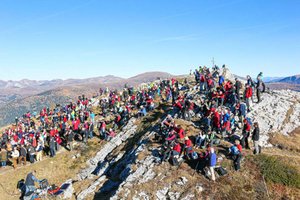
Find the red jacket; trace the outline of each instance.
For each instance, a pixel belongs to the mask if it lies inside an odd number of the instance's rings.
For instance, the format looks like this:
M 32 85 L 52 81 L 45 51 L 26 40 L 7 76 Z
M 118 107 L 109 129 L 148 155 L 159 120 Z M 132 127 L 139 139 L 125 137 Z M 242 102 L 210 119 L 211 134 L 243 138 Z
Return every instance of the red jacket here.
M 245 97 L 247 98 L 251 98 L 253 94 L 252 88 L 251 87 L 247 87 L 249 88 L 246 88 L 246 92 Z
M 192 142 L 189 138 L 188 140 L 185 140 L 185 143 L 186 147 L 192 147 Z
M 214 112 L 213 123 L 215 127 L 220 128 L 220 114 L 218 112 Z
M 251 128 L 251 126 L 247 121 L 245 125 L 244 123 L 244 130 L 248 132 L 250 132 Z
M 178 142 L 173 148 L 173 150 L 179 153 L 180 155 L 181 151 L 181 146 Z
M 230 121 L 229 120 L 225 122 L 224 123 L 223 125 L 222 128 L 223 129 L 227 131 L 230 131 Z
M 239 143 L 238 145 L 236 145 L 239 151 L 242 152 L 242 147 Z

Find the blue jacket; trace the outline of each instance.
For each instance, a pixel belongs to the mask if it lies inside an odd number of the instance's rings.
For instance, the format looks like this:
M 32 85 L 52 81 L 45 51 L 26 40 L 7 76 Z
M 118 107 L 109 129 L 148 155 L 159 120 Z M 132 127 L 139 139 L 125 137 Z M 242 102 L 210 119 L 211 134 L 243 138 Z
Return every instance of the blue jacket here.
M 223 76 L 219 76 L 219 85 L 222 85 L 224 81 L 225 81 Z
M 209 166 L 212 167 L 216 166 L 217 162 L 217 155 L 215 153 L 211 153 L 210 156 L 209 162 Z
M 230 117 L 229 113 L 226 113 L 223 117 L 223 121 L 226 122 L 230 119 Z

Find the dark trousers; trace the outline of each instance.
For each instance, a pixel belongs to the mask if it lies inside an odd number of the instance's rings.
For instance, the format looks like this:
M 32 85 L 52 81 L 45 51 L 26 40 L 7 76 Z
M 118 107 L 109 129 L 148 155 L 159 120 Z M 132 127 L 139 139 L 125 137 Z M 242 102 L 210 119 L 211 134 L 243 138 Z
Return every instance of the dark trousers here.
M 34 163 L 34 154 L 30 154 L 29 156 L 31 164 L 32 163 Z
M 242 156 L 243 155 L 240 154 L 233 156 L 234 166 L 235 170 L 240 170 L 240 163 Z
M 257 88 L 257 99 L 258 99 L 257 103 L 261 102 L 261 92 L 259 88 Z

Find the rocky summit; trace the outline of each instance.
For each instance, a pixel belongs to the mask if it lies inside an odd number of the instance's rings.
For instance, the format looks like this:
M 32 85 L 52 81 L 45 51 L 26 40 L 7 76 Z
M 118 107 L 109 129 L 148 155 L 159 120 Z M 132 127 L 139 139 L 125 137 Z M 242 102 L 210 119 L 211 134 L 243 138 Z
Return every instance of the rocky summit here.
M 230 107 L 227 101 L 222 105 L 214 106 L 215 100 L 207 100 L 208 96 L 206 89 L 202 90 L 194 75 L 169 79 L 169 84 L 176 84 L 179 90 L 178 97 L 172 104 L 166 95 L 157 96 L 152 100 L 145 96 L 146 103 L 140 105 L 136 108 L 132 107 L 133 112 L 120 125 L 118 115 L 119 111 L 111 107 L 106 112 L 104 104 L 109 103 L 114 93 L 98 95 L 86 106 L 96 114 L 93 139 L 75 138 L 75 149 L 70 151 L 66 135 L 66 145 L 62 144 L 65 149 L 58 151 L 58 155 L 19 169 L 23 176 L 32 169 L 42 172 L 38 175 L 58 184 L 66 184 L 70 185 L 58 198 L 83 200 L 88 199 L 104 199 L 123 200 L 130 199 L 139 200 L 157 199 L 161 200 L 218 199 L 280 199 L 286 197 L 296 198 L 299 194 L 299 169 L 297 165 L 300 161 L 299 153 L 300 101 L 300 92 L 288 90 L 268 90 L 261 93 L 260 103 L 254 91 L 244 118 L 240 113 L 234 113 L 239 102 Z M 236 162 L 229 151 L 238 139 L 242 143 L 248 123 L 251 128 L 251 136 L 254 129 L 254 124 L 258 122 L 260 133 L 258 143 L 260 154 L 253 154 L 254 144 L 247 140 L 251 145 L 250 149 L 245 148 L 241 151 L 240 168 L 236 169 Z M 218 114 L 204 114 L 210 112 L 218 112 L 224 117 L 227 111 L 231 125 L 235 129 L 227 133 L 225 128 L 215 129 L 213 124 L 207 131 L 202 119 L 211 119 L 214 124 Z M 216 153 L 215 181 L 208 169 L 207 164 L 212 147 Z M 211 140 L 205 139 L 208 143 L 197 146 L 197 139 L 200 132 L 210 135 L 215 133 L 215 139 Z M 182 153 L 176 156 L 168 152 L 169 139 L 180 146 Z M 217 72 L 223 75 L 226 82 L 223 87 L 227 87 L 226 83 L 235 82 L 235 77 L 225 68 Z M 163 83 L 162 79 L 136 87 L 136 91 L 143 91 Z M 117 133 L 109 139 L 103 137 L 102 133 L 103 123 L 109 127 L 105 133 L 109 135 L 113 129 Z M 178 108 L 181 97 L 186 99 L 185 106 L 188 112 L 182 112 Z M 59 176 L 54 173 L 45 173 L 52 166 L 64 175 Z M 3 171 L 3 177 L 9 176 L 10 171 Z M 191 148 L 187 150 L 188 140 L 192 141 Z M 143 113 L 143 105 L 147 107 L 147 112 Z M 289 177 L 291 172 L 295 173 L 295 178 Z M 36 117 L 35 121 L 41 120 L 42 115 Z M 245 97 L 242 93 L 240 97 L 243 103 Z M 177 139 L 170 139 L 175 132 Z M 124 108 L 130 104 L 123 104 L 120 108 Z M 219 123 L 225 124 L 225 117 Z M 242 85 L 246 84 L 244 80 L 240 80 Z M 85 109 L 84 105 L 77 109 Z M 72 123 L 74 131 L 75 119 Z M 85 130 L 80 128 L 84 136 Z M 295 163 L 286 163 L 287 160 Z M 52 134 L 53 128 L 48 132 Z M 251 124 L 246 120 L 251 119 Z M 3 185 L 4 191 L 8 190 Z

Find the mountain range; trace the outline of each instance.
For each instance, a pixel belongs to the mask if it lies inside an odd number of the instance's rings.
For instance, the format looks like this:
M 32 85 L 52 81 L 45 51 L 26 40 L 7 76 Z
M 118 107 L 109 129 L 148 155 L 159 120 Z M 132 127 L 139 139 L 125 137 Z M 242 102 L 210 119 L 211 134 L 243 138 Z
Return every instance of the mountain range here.
M 273 78 L 265 79 L 265 83 L 266 82 L 268 87 L 272 89 L 288 89 L 298 91 L 300 91 L 300 75 L 295 75 L 293 76 L 277 78 Z M 267 81 L 268 80 L 270 81 Z

